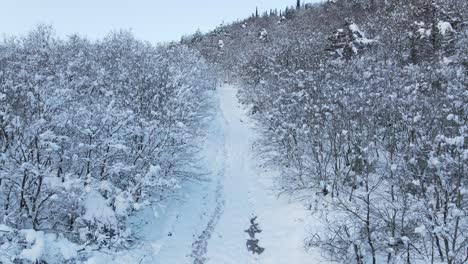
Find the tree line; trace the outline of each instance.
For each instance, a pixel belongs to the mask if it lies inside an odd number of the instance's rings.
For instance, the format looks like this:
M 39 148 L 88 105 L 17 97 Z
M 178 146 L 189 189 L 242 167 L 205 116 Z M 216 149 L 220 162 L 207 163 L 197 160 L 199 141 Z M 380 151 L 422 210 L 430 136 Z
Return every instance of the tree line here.
M 39 26 L 24 37 L 5 37 L 0 43 L 0 225 L 9 227 L 9 232 L 0 229 L 1 256 L 18 261 L 30 245 L 21 230 L 27 229 L 56 234 L 82 246 L 82 253 L 95 250 L 120 250 L 130 248 L 138 242 L 136 234 L 128 228 L 128 218 L 147 206 L 155 206 L 169 195 L 173 195 L 188 181 L 201 179 L 202 174 L 195 168 L 200 139 L 211 102 L 209 92 L 212 88 L 212 69 L 197 52 L 178 44 L 154 46 L 135 39 L 129 31 L 119 31 L 111 33 L 101 40 L 91 41 L 76 35 L 63 39 L 56 37 L 51 26 Z M 39 256 L 36 261 L 63 263 L 64 259 Z

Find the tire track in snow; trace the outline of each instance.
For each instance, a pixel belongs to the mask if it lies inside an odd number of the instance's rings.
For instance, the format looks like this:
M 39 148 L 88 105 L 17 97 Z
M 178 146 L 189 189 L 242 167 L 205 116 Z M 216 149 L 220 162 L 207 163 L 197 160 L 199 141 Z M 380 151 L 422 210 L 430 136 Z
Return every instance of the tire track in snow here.
M 222 139 L 222 143 L 223 147 L 222 152 L 222 165 L 220 170 L 217 175 L 217 183 L 215 195 L 215 207 L 213 212 L 210 217 L 206 227 L 192 244 L 192 252 L 190 256 L 193 258 L 193 264 L 204 264 L 207 260 L 206 256 L 208 249 L 208 243 L 211 238 L 216 226 L 220 219 L 223 213 L 225 204 L 224 195 L 223 197 L 224 186 L 223 182 L 225 174 L 226 158 L 226 148 L 223 134 Z M 224 125 L 226 120 L 223 113 L 221 109 L 218 100 L 218 113 L 220 113 L 220 118 Z M 223 127 L 223 131 L 224 133 L 224 126 Z
M 192 245 L 192 251 L 191 255 L 194 264 L 204 264 L 207 260 L 205 255 L 206 255 L 208 247 L 208 243 L 219 220 L 223 212 L 224 206 L 224 201 L 222 193 L 223 187 L 221 180 L 223 172 L 222 172 L 217 176 L 220 178 L 217 185 L 216 194 L 216 205 L 214 211 L 210 217 L 208 223 L 206 227 L 198 237 L 196 241 Z

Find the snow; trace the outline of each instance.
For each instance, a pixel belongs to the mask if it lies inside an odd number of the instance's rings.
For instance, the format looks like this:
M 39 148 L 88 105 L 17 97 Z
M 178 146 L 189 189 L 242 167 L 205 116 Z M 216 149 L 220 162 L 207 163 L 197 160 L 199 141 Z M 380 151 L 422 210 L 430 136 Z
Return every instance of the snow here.
M 19 256 L 22 259 L 28 260 L 34 263 L 36 260 L 45 259 L 49 260 L 49 263 L 61 263 L 60 259 L 69 260 L 78 257 L 78 252 L 82 247 L 82 246 L 72 243 L 66 239 L 61 237 L 58 237 L 54 234 L 46 234 L 42 231 L 37 231 L 30 229 L 26 229 L 19 232 L 24 236 L 25 242 L 29 245 L 24 249 L 22 250 Z
M 359 27 L 354 23 L 353 23 L 349 25 L 349 29 L 353 32 L 356 32 L 362 35 L 363 35 Z
M 82 247 L 78 245 L 72 243 L 65 239 L 59 239 L 57 244 L 57 248 L 60 252 L 62 256 L 65 260 L 69 260 L 77 257 L 78 255 L 78 249 L 79 251 Z
M 274 173 L 266 171 L 258 166 L 259 162 L 252 147 L 257 135 L 252 124 L 246 115 L 246 111 L 239 105 L 236 97 L 237 89 L 231 85 L 219 89 L 220 102 L 225 124 L 225 170 L 223 184 L 224 188 L 223 193 L 225 201 L 224 213 L 221 217 L 208 246 L 207 263 L 281 263 L 310 263 L 314 260 L 319 264 L 320 256 L 312 256 L 305 252 L 303 245 L 307 231 L 307 223 L 311 223 L 311 216 L 301 205 L 290 203 L 286 200 L 277 198 L 272 190 Z M 260 246 L 265 248 L 265 252 L 259 256 L 253 255 L 246 250 L 246 242 L 249 235 L 244 232 L 250 225 L 250 219 L 255 216 L 262 232 L 257 235 Z
M 215 98 L 219 106 L 211 123 L 201 155 L 203 159 L 202 164 L 209 173 L 210 181 L 185 185 L 180 191 L 184 199 L 168 201 L 163 205 L 144 210 L 132 221 L 142 238 L 142 246 L 138 249 L 111 259 L 105 256 L 97 256 L 86 263 L 122 263 L 123 259 L 131 257 L 139 263 L 174 263 L 183 264 L 187 263 L 226 264 L 251 263 L 280 264 L 289 263 L 302 264 L 325 263 L 317 251 L 305 251 L 304 241 L 309 234 L 316 231 L 317 226 L 310 226 L 319 222 L 304 206 L 297 202 L 291 202 L 285 197 L 278 198 L 272 189 L 275 173 L 260 167 L 260 162 L 255 152 L 254 143 L 257 136 L 255 127 L 236 98 L 237 90 L 235 86 L 227 85 L 217 89 Z M 266 249 L 261 255 L 254 255 L 247 250 L 246 242 L 249 237 L 245 230 L 249 228 L 251 218 L 256 217 L 262 233 L 256 234 L 260 246 Z
M 13 231 L 13 229 L 3 224 L 0 224 L 0 232 L 9 232 Z
M 437 28 L 442 35 L 446 35 L 447 33 L 452 32 L 454 31 L 451 24 L 448 22 L 443 21 L 439 21 L 437 25 Z
M 142 250 L 144 257 L 141 263 L 193 263 L 193 245 L 199 236 L 206 228 L 213 214 L 217 213 L 216 208 L 219 185 L 224 165 L 223 160 L 224 141 L 223 134 L 224 129 L 222 120 L 222 116 L 219 109 L 215 109 L 216 113 L 214 118 L 210 122 L 206 136 L 207 139 L 204 144 L 203 150 L 200 154 L 203 160 L 200 165 L 206 169 L 209 174 L 210 181 L 185 185 L 180 191 L 181 200 L 170 200 L 154 208 L 148 208 L 140 213 L 133 221 L 135 226 L 139 226 L 138 231 L 142 236 L 143 241 L 148 245 Z
M 118 150 L 126 151 L 128 149 L 127 146 L 126 146 L 122 144 L 111 144 L 110 147 L 115 149 Z
M 141 263 L 138 257 L 130 255 L 131 254 L 118 254 L 114 256 L 107 254 L 98 254 L 87 260 L 84 264 L 101 264 L 106 263 L 119 264 L 140 263 Z
M 42 256 L 44 249 L 44 233 L 42 232 L 37 232 L 33 230 L 23 230 L 23 234 L 25 235 L 26 242 L 32 244 L 32 246 L 21 251 L 20 258 L 29 260 L 33 262 L 40 258 Z
M 262 41 L 263 40 L 267 38 L 268 37 L 268 33 L 266 29 L 263 28 L 260 32 L 259 37 Z
M 420 121 L 422 117 L 419 113 L 418 115 L 417 115 L 413 118 L 413 122 L 416 123 Z
M 120 216 L 124 216 L 128 214 L 128 210 L 130 209 L 131 205 L 131 198 L 124 193 L 117 196 L 114 203 L 115 209 L 115 213 Z
M 419 234 L 424 234 L 426 231 L 426 229 L 424 225 L 422 225 L 420 226 L 416 228 L 415 227 L 415 232 Z
M 100 194 L 97 191 L 91 190 L 85 202 L 85 208 L 86 212 L 82 219 L 94 222 L 96 218 L 100 220 L 99 221 L 107 223 L 107 224 L 116 225 L 117 221 L 115 214 L 111 207 L 108 204 L 107 200 Z

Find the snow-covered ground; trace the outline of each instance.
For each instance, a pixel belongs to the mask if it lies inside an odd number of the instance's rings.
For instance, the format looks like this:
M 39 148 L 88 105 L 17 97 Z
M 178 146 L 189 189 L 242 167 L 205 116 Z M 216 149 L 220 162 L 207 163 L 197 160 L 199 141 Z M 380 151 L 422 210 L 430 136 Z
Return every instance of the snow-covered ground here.
M 237 90 L 235 86 L 225 85 L 217 90 L 217 98 L 219 102 L 219 109 L 210 126 L 203 153 L 206 168 L 210 173 L 210 182 L 193 183 L 182 201 L 175 204 L 167 204 L 165 208 L 156 208 L 156 216 L 152 210 L 148 210 L 139 216 L 140 229 L 145 245 L 138 253 L 141 263 L 183 264 L 188 263 L 226 264 L 253 263 L 280 264 L 289 263 L 302 264 L 324 263 L 317 252 L 306 253 L 304 249 L 304 240 L 314 226 L 315 219 L 307 209 L 299 203 L 289 203 L 286 197 L 277 197 L 272 189 L 274 173 L 261 168 L 253 150 L 253 143 L 257 135 L 251 122 L 236 97 Z M 246 245 L 249 235 L 245 232 L 251 225 L 250 221 L 254 216 L 262 232 L 255 235 L 259 246 L 266 249 L 260 255 L 249 252 Z

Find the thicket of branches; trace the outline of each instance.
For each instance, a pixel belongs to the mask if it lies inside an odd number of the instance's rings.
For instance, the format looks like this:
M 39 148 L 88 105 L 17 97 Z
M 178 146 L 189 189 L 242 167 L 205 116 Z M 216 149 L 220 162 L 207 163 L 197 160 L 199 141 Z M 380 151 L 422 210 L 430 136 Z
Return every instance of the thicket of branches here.
M 318 5 L 308 5 L 278 13 L 274 11 L 226 26 L 221 26 L 209 34 L 186 37 L 181 42 L 198 49 L 209 60 L 234 73 L 242 83 L 241 100 L 251 108 L 251 113 L 263 130 L 262 152 L 268 161 L 281 169 L 281 191 L 311 200 L 320 198 L 327 230 L 312 235 L 305 247 L 321 247 L 330 259 L 343 262 L 368 263 L 465 263 L 468 259 L 468 201 L 467 197 L 468 171 L 467 128 L 468 110 L 468 3 L 464 0 L 414 0 L 410 1 L 386 0 L 337 0 Z
M 188 180 L 194 180 L 198 177 L 194 170 L 197 145 L 210 98 L 206 92 L 212 86 L 210 69 L 198 53 L 180 45 L 154 46 L 134 39 L 130 32 L 113 32 L 100 41 L 92 42 L 78 36 L 72 36 L 64 40 L 55 37 L 49 26 L 40 26 L 24 37 L 3 39 L 0 45 L 0 228 L 1 257 L 12 261 L 17 256 L 29 257 L 20 250 L 31 246 L 17 230 L 26 229 L 58 234 L 73 242 L 99 250 L 105 248 L 122 249 L 134 244 L 134 234 L 128 229 L 127 218 L 135 211 L 157 202 L 174 192 Z

